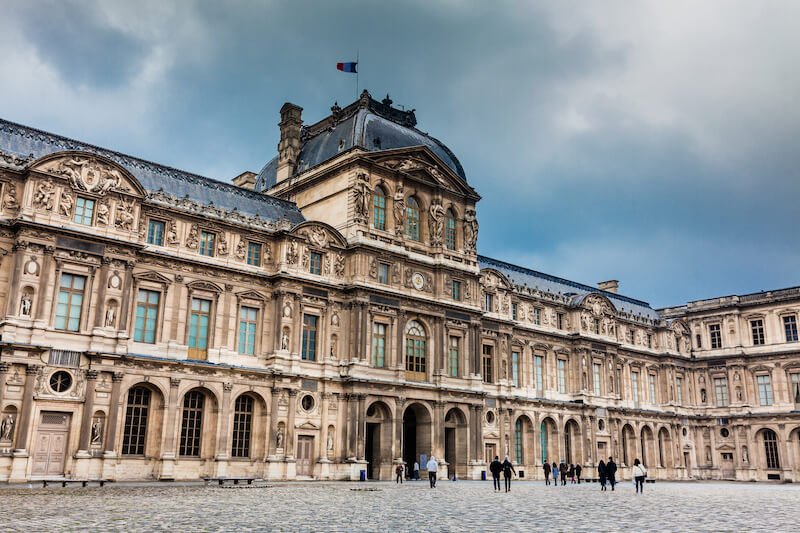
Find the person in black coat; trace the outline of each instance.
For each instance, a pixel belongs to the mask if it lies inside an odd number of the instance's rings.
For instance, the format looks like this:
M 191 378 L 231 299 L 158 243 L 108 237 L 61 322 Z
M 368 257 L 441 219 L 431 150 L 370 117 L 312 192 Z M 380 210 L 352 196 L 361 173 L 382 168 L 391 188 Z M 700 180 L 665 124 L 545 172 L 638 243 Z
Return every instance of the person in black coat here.
M 566 485 L 568 472 L 568 467 L 565 462 L 562 462 L 559 467 L 561 480 L 561 485 L 564 486 Z
M 516 472 L 508 456 L 505 456 L 502 466 L 504 475 L 505 488 L 505 492 L 509 492 L 511 483 L 512 471 L 515 476 Z
M 543 468 L 546 484 L 546 485 L 550 485 L 550 478 L 551 468 L 550 463 L 546 462 L 543 464 Z
M 571 463 L 569 466 L 568 470 L 568 474 L 567 474 L 569 478 L 571 483 L 574 484 L 575 482 L 575 465 Z
M 582 468 L 580 464 L 577 464 L 575 467 L 575 474 L 577 479 L 577 483 L 580 484 L 581 480 L 581 478 Z
M 493 486 L 495 491 L 499 491 L 501 486 L 500 483 L 500 474 L 503 469 L 503 465 L 499 460 L 499 456 L 495 456 L 489 467 L 493 480 Z
M 609 457 L 608 463 L 606 465 L 606 473 L 608 481 L 610 484 L 613 492 L 616 483 L 615 474 L 617 470 L 617 466 L 612 457 Z
M 606 491 L 607 476 L 606 463 L 601 459 L 598 465 L 598 473 L 599 479 L 601 486 L 601 491 Z

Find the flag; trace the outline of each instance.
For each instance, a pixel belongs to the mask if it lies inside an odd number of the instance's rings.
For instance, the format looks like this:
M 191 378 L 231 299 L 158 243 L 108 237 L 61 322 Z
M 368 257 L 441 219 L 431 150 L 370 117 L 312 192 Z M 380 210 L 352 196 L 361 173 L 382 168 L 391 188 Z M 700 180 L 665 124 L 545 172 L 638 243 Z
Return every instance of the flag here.
M 336 64 L 339 71 L 350 73 L 358 73 L 357 68 L 358 62 L 340 62 Z

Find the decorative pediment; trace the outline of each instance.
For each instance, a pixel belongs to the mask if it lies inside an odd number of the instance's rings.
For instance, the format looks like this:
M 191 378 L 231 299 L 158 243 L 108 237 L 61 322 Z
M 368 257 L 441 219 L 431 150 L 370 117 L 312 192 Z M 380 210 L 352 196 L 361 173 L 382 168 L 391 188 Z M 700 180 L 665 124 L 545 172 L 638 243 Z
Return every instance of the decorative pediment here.
M 443 161 L 427 147 L 420 147 L 386 150 L 374 155 L 367 156 L 380 166 L 394 172 L 399 172 L 433 186 L 443 188 L 474 197 L 479 198 L 475 191 Z
M 138 273 L 133 276 L 139 282 L 143 281 L 156 283 L 164 285 L 169 285 L 173 282 L 169 278 L 157 272 L 153 271 L 148 271 L 146 272 Z
M 343 236 L 337 230 L 325 223 L 314 221 L 308 221 L 300 224 L 291 230 L 293 234 L 304 238 L 310 246 L 318 248 L 326 248 L 331 245 L 346 246 L 346 242 Z
M 194 281 L 187 284 L 187 287 L 193 290 L 214 292 L 219 293 L 223 292 L 223 289 L 217 285 L 213 283 L 204 281 Z
M 260 293 L 256 291 L 250 290 L 240 292 L 236 293 L 237 298 L 242 299 L 247 299 L 259 301 L 265 301 L 265 297 Z
M 485 434 L 485 438 L 490 439 L 495 439 L 499 438 L 499 434 L 498 433 L 493 431 L 494 432 L 489 432 Z
M 296 426 L 297 429 L 308 430 L 316 430 L 320 429 L 320 426 L 309 421 L 308 421 Z
M 583 307 L 592 313 L 594 316 L 599 317 L 605 315 L 616 315 L 616 309 L 612 303 L 605 297 L 599 294 L 588 294 L 583 301 Z
M 493 269 L 484 269 L 481 271 L 482 281 L 482 285 L 487 288 L 497 288 L 510 289 L 511 285 L 507 278 L 501 273 Z
M 125 169 L 109 159 L 93 154 L 81 152 L 59 152 L 47 156 L 34 163 L 30 169 L 40 172 L 67 179 L 74 190 L 92 193 L 103 196 L 112 191 L 119 192 L 141 197 L 146 193 L 137 180 Z

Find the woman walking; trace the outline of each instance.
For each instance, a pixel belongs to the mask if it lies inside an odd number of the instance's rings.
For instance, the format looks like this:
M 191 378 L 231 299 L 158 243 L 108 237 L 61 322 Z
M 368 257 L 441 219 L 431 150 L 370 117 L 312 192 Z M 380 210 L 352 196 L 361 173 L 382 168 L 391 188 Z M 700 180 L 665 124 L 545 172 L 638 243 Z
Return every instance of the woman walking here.
M 607 481 L 607 475 L 605 462 L 601 459 L 598 465 L 598 473 L 599 481 L 601 485 L 601 491 L 606 491 L 607 489 L 606 485 Z
M 502 464 L 504 476 L 505 486 L 505 492 L 509 492 L 511 483 L 512 471 L 515 476 L 516 472 L 508 456 L 506 455 Z
M 558 466 L 554 461 L 552 464 L 553 486 L 556 487 L 558 486 L 559 470 Z
M 647 470 L 637 457 L 634 461 L 633 474 L 635 481 L 636 493 L 643 493 L 644 482 L 647 474 Z

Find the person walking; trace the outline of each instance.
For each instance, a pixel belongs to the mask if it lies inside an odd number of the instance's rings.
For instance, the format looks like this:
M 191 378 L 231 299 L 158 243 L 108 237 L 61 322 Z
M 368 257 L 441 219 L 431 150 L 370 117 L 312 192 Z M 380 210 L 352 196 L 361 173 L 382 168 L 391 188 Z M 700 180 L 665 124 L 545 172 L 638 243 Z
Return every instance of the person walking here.
M 546 485 L 550 485 L 550 479 L 551 467 L 549 463 L 545 462 L 543 465 L 543 469 L 546 483 Z
M 398 483 L 402 484 L 403 482 L 403 478 L 404 468 L 402 464 L 398 464 L 396 467 L 395 471 L 396 475 L 396 483 Z
M 613 461 L 613 457 L 609 457 L 608 463 L 606 465 L 606 473 L 608 481 L 611 486 L 611 490 L 614 491 L 616 482 L 615 476 L 617 469 L 617 464 Z
M 508 456 L 506 455 L 502 464 L 503 471 L 504 475 L 505 488 L 505 492 L 509 492 L 510 490 L 512 474 L 516 475 L 516 472 Z
M 427 463 L 426 467 L 429 476 L 430 488 L 435 488 L 438 468 L 438 464 L 433 454 Z
M 415 461 L 413 467 L 413 475 L 412 479 L 415 480 L 419 480 L 419 472 L 420 466 L 419 468 L 419 463 Z
M 559 470 L 558 466 L 554 461 L 552 464 L 552 468 L 553 482 L 555 487 L 557 487 L 558 486 Z
M 580 464 L 577 464 L 575 467 L 575 474 L 577 479 L 577 483 L 580 484 L 581 480 L 581 476 L 582 468 Z
M 500 474 L 503 469 L 502 463 L 499 460 L 499 456 L 495 456 L 494 460 L 492 462 L 489 467 L 493 480 L 493 487 L 494 491 L 500 491 Z
M 561 485 L 564 486 L 566 485 L 567 479 L 568 468 L 565 462 L 562 462 L 560 466 Z
M 606 491 L 607 473 L 606 466 L 605 462 L 601 459 L 598 465 L 598 473 L 599 481 L 601 485 L 601 491 Z
M 568 476 L 572 485 L 575 483 L 575 468 L 574 464 L 570 464 L 569 467 L 568 472 Z
M 634 461 L 633 470 L 633 474 L 635 481 L 635 487 L 637 493 L 643 493 L 643 489 L 645 480 L 647 474 L 647 470 L 637 457 Z

